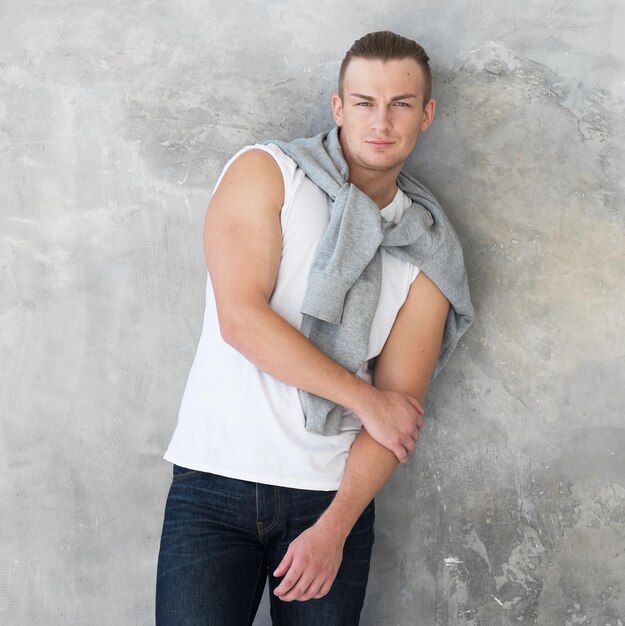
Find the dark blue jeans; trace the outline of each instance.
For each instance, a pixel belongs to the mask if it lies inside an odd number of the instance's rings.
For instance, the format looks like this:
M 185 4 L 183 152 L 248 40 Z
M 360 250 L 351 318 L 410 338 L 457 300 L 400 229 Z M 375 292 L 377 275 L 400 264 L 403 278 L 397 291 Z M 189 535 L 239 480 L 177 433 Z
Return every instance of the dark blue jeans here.
M 174 466 L 172 482 L 166 505 L 158 564 L 156 598 L 156 626 L 249 626 L 253 622 L 267 578 L 272 593 L 281 580 L 271 575 L 284 556 L 291 541 L 312 525 L 332 501 L 335 492 L 302 490 L 247 482 Z M 324 598 L 298 602 L 283 602 L 270 593 L 272 623 L 276 626 L 357 626 L 363 605 L 373 542 L 374 506 L 373 501 L 362 514 L 345 543 L 342 563 L 330 592 Z

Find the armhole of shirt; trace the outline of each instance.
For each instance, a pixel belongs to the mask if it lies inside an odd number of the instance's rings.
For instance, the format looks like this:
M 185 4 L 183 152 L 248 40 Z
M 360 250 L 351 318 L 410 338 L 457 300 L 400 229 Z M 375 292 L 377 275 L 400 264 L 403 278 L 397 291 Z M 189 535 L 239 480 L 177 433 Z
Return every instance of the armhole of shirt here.
M 419 275 L 420 271 L 419 267 L 411 263 L 410 265 L 409 280 L 409 289 L 413 283 Z
M 255 144 L 246 146 L 233 155 L 228 161 L 224 167 L 213 189 L 213 194 L 218 187 L 224 175 L 233 162 L 244 153 L 250 150 L 255 149 L 264 151 L 272 157 L 278 166 L 282 174 L 284 189 L 284 203 L 281 209 L 281 220 L 282 224 L 286 215 L 282 215 L 290 204 L 294 190 L 293 180 L 296 168 L 295 162 L 282 152 L 278 147 L 273 144 Z

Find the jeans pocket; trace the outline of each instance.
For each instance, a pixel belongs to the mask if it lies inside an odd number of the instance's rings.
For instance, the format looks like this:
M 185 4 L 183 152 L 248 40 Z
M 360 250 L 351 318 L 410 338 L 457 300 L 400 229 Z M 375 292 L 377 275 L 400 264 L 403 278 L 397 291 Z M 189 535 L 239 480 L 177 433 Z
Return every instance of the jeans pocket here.
M 184 479 L 191 478 L 202 473 L 198 470 L 195 470 L 176 465 L 174 463 L 173 467 L 172 482 L 177 482 Z

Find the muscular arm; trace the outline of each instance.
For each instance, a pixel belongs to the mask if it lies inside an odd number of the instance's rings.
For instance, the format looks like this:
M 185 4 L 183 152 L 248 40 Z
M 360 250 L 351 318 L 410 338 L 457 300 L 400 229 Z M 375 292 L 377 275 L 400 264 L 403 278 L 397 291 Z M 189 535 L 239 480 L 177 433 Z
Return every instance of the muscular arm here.
M 376 442 L 364 429 L 352 446 L 341 485 L 331 505 L 314 525 L 294 541 L 274 575 L 285 577 L 274 592 L 285 601 L 319 598 L 328 592 L 340 565 L 344 541 L 361 513 L 389 478 L 396 466 L 398 460 L 390 451 Z M 449 304 L 445 297 L 425 274 L 421 273 L 413 283 L 408 296 L 397 317 L 390 335 L 377 362 L 374 383 L 378 389 L 403 392 L 423 402 L 434 365 L 438 356 Z
M 224 340 L 263 371 L 290 385 L 329 399 L 356 412 L 374 438 L 394 453 L 400 462 L 405 462 L 417 436 L 419 415 L 423 412 L 418 402 L 408 394 L 390 390 L 379 390 L 358 378 L 322 353 L 303 335 L 270 307 L 269 302 L 275 283 L 281 256 L 280 210 L 284 200 L 284 186 L 281 172 L 271 156 L 261 150 L 250 150 L 235 160 L 225 173 L 208 207 L 204 231 L 205 256 L 214 291 L 221 334 Z

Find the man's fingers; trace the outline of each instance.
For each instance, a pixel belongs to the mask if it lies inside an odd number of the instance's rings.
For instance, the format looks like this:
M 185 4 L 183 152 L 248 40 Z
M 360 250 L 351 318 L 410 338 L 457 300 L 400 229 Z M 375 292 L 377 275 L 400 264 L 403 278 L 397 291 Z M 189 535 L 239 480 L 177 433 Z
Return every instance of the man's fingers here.
M 425 412 L 420 403 L 416 399 L 411 396 L 407 395 L 406 397 L 410 403 L 416 410 L 419 415 L 424 416 Z
M 279 595 L 280 600 L 287 602 L 294 601 L 303 601 L 311 598 L 314 596 L 308 594 L 309 589 L 314 585 L 315 590 L 318 586 L 314 584 L 314 581 L 311 582 L 310 578 L 304 575 L 300 577 L 295 586 L 286 593 Z
M 325 579 L 321 578 L 322 579 L 316 579 L 310 584 L 308 588 L 303 595 L 302 595 L 296 599 L 300 601 L 305 601 L 319 597 L 318 593 L 319 594 L 322 588 L 325 583 Z
M 321 587 L 317 594 L 314 597 L 314 599 L 319 599 L 327 595 L 331 588 L 333 581 L 328 582 L 326 581 Z
M 395 455 L 399 463 L 404 464 L 407 462 L 408 458 L 414 451 L 420 436 L 420 426 L 418 425 L 410 432 L 399 437 L 399 433 L 397 438 L 393 441 L 391 445 L 387 446 Z
M 280 600 L 285 601 L 305 601 L 320 598 L 326 595 L 330 590 L 336 576 L 336 572 L 332 573 L 324 573 L 320 572 L 316 575 L 309 576 L 305 571 L 292 589 L 285 593 L 279 595 Z
M 273 574 L 274 577 L 281 577 L 286 574 L 290 567 L 293 559 L 293 555 L 291 550 L 287 550 L 287 552 L 278 566 L 274 571 Z
M 410 436 L 404 438 L 402 442 L 396 445 L 392 450 L 400 464 L 404 464 L 407 463 L 409 456 L 413 453 L 416 448 L 416 445 L 419 438 L 419 431 L 415 430 Z
M 410 456 L 415 449 L 416 445 L 415 441 L 411 438 L 406 444 L 405 447 L 407 455 Z
M 395 455 L 397 459 L 400 464 L 405 464 L 408 458 L 405 447 L 400 443 L 397 444 L 395 444 L 391 450 Z
M 288 571 L 283 579 L 274 592 L 275 595 L 282 598 L 285 594 L 289 593 L 298 582 L 301 576 L 302 572 L 291 567 Z

